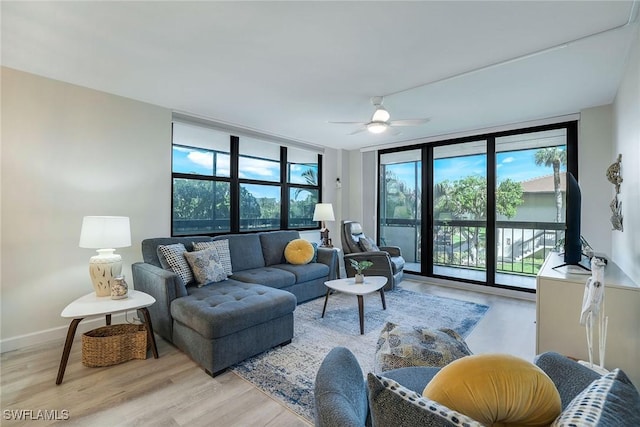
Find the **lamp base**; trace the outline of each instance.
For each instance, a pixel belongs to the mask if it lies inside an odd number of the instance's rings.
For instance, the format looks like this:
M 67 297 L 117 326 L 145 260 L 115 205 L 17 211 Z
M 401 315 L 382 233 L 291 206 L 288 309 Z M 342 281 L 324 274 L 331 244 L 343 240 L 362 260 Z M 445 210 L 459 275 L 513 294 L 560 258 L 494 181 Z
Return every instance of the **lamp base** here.
M 333 246 L 329 237 L 329 230 L 325 228 L 320 231 L 321 240 L 321 244 L 320 247 L 327 247 L 332 248 Z
M 113 253 L 115 249 L 101 249 L 97 251 L 100 254 L 90 258 L 89 267 L 89 271 L 93 286 L 97 296 L 102 297 L 111 295 L 111 286 L 114 282 L 114 279 L 121 276 L 122 268 L 122 259 L 120 255 Z

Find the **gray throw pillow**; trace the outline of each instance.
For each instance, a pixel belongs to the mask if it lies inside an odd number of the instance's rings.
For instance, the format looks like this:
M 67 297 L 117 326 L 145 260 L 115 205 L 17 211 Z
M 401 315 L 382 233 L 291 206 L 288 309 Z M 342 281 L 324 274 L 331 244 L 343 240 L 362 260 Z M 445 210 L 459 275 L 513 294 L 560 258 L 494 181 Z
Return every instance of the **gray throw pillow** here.
M 201 287 L 207 284 L 212 283 L 219 282 L 227 279 L 227 276 L 221 263 L 220 262 L 217 249 L 212 247 L 200 251 L 186 252 L 184 255 L 191 268 L 197 282 L 197 286 Z
M 640 395 L 625 373 L 618 368 L 594 381 L 572 400 L 551 426 L 579 426 L 583 427 L 600 426 L 640 426 Z
M 380 251 L 379 247 L 378 247 L 372 239 L 365 236 L 366 237 L 361 237 L 359 241 L 359 245 L 362 250 L 366 252 L 371 252 Z
M 441 329 L 435 330 L 419 326 L 403 326 L 387 321 L 381 332 L 377 344 L 375 358 L 375 368 L 377 373 L 404 367 L 421 366 L 442 367 L 455 360 L 472 354 L 465 341 L 458 333 L 451 329 Z
M 406 388 L 391 379 L 369 373 L 367 377 L 368 397 L 373 426 L 413 427 L 418 426 L 456 426 L 483 427 L 480 423 L 462 414 L 436 402 L 425 398 L 417 393 Z

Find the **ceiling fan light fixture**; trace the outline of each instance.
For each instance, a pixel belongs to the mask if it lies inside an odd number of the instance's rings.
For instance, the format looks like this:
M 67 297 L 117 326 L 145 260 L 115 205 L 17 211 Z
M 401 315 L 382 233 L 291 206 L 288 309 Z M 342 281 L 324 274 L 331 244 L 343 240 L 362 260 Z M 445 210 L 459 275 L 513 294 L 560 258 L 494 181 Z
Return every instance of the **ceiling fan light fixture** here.
M 382 122 L 372 122 L 366 125 L 367 129 L 370 133 L 379 134 L 384 132 L 387 128 L 387 124 L 386 124 Z
M 372 117 L 372 122 L 385 122 L 389 120 L 390 116 L 390 115 L 387 110 L 383 107 L 379 106 L 375 111 Z

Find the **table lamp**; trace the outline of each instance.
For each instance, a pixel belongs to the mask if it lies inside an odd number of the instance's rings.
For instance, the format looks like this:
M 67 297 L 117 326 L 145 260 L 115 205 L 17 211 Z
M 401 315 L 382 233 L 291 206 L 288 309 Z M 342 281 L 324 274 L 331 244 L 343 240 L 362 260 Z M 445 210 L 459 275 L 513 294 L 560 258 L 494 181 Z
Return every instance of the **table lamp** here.
M 326 227 L 325 221 L 335 221 L 332 205 L 331 203 L 317 203 L 314 210 L 313 221 L 321 221 L 321 228 L 320 232 L 321 238 L 321 247 L 332 247 L 331 241 L 329 238 L 329 231 Z
M 98 254 L 90 258 L 89 269 L 91 280 L 97 296 L 110 296 L 112 282 L 122 274 L 122 257 L 114 252 L 116 248 L 131 246 L 130 223 L 128 217 L 114 216 L 85 216 L 83 219 L 79 244 L 79 247 L 97 249 Z

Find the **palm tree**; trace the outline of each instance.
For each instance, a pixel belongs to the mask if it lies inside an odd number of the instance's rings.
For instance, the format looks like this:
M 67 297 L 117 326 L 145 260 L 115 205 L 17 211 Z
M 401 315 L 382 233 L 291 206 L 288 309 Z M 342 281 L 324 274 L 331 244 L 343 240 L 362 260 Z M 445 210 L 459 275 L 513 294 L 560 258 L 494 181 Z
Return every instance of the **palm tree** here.
M 562 196 L 560 189 L 560 165 L 566 165 L 567 161 L 566 151 L 564 149 L 557 147 L 546 147 L 535 152 L 535 161 L 536 165 L 543 165 L 547 167 L 552 166 L 554 175 L 554 192 L 556 200 L 556 222 L 561 222 Z

